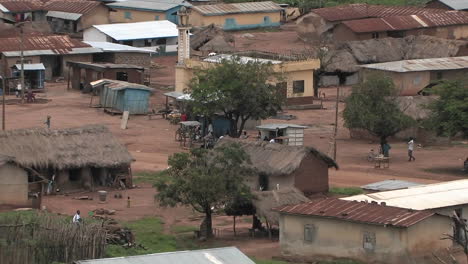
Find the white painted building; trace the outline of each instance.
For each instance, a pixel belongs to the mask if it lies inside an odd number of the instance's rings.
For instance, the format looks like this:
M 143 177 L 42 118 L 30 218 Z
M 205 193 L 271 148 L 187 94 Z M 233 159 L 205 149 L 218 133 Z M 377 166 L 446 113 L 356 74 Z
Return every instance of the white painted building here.
M 164 53 L 177 51 L 177 44 L 178 30 L 176 24 L 166 20 L 162 20 L 160 21 L 153 21 L 133 23 L 123 23 L 99 25 L 95 25 L 92 27 L 85 30 L 83 36 L 84 41 L 97 42 L 108 42 L 122 44 L 137 47 L 142 47 Z

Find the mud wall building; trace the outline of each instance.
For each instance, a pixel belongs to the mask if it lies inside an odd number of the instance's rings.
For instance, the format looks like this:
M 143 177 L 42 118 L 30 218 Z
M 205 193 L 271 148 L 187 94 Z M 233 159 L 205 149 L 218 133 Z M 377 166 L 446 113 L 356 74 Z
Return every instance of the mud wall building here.
M 442 235 L 452 232 L 451 218 L 424 211 L 415 211 L 383 205 L 333 199 L 326 199 L 302 204 L 284 206 L 276 209 L 280 212 L 280 242 L 281 252 L 284 256 L 302 259 L 314 259 L 323 256 L 354 259 L 368 263 L 386 263 L 419 264 L 428 263 L 426 257 L 432 257 L 432 253 L 444 250 L 453 243 L 449 240 L 441 240 Z
M 248 2 L 246 3 L 225 4 L 203 5 L 199 5 L 191 7 L 190 22 L 193 26 L 207 26 L 212 24 L 221 27 L 225 30 L 241 30 L 265 27 L 275 27 L 280 26 L 281 18 L 283 9 L 278 5 L 272 2 Z
M 14 158 L 6 156 L 0 154 L 0 204 L 6 205 L 21 206 L 28 206 L 28 174 L 26 170 L 25 170 L 16 163 Z

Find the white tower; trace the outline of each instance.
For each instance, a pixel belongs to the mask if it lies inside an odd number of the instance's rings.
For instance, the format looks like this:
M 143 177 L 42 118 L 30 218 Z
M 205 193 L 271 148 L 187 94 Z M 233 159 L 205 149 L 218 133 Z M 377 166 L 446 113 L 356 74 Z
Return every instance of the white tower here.
M 178 65 L 185 65 L 185 60 L 190 58 L 190 30 L 191 28 L 188 21 L 190 11 L 184 6 L 179 9 L 178 13 L 177 14 L 179 18 L 178 29 Z

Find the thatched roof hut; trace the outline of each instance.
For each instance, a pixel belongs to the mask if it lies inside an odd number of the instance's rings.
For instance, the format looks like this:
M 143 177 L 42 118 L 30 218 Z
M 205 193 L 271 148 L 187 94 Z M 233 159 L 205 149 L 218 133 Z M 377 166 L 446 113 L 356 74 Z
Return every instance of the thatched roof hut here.
M 224 137 L 219 143 L 221 145 L 235 142 L 240 144 L 246 153 L 249 154 L 252 164 L 258 172 L 274 176 L 287 175 L 292 173 L 300 167 L 302 161 L 307 154 L 311 154 L 326 163 L 329 168 L 332 167 L 338 168 L 338 166 L 334 160 L 323 153 L 312 147 L 300 146 L 291 146 L 261 141 L 240 140 L 231 138 Z
M 93 125 L 76 128 L 53 130 L 40 128 L 11 130 L 0 132 L 0 153 L 7 156 L 14 157 L 18 164 L 26 167 L 39 168 L 69 169 L 86 167 L 113 168 L 130 165 L 133 159 L 128 151 L 110 132 L 105 126 L 99 125 Z
M 255 208 L 257 217 L 262 217 L 266 219 L 270 225 L 279 225 L 279 213 L 270 209 L 282 206 L 296 204 L 311 201 L 306 197 L 300 191 L 295 188 L 284 188 L 284 189 L 268 191 L 256 192 L 253 193 L 255 198 L 252 201 Z

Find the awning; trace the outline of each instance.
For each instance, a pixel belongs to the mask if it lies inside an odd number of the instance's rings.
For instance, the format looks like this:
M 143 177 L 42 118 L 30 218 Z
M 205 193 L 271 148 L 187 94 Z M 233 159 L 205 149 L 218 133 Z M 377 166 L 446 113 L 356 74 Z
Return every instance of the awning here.
M 82 14 L 77 13 L 73 13 L 57 11 L 47 11 L 49 12 L 45 15 L 48 17 L 53 17 L 62 19 L 66 20 L 70 20 L 75 21 L 79 19 L 82 15 Z
M 173 92 L 168 92 L 164 93 L 165 96 L 177 99 L 179 97 L 184 95 L 184 94 L 180 92 L 172 91 Z
M 36 63 L 38 64 L 24 64 L 23 67 L 24 65 L 23 69 L 26 71 L 44 70 L 45 70 L 45 66 L 41 63 Z M 15 66 L 14 67 L 19 70 L 21 70 L 21 64 L 15 64 Z

